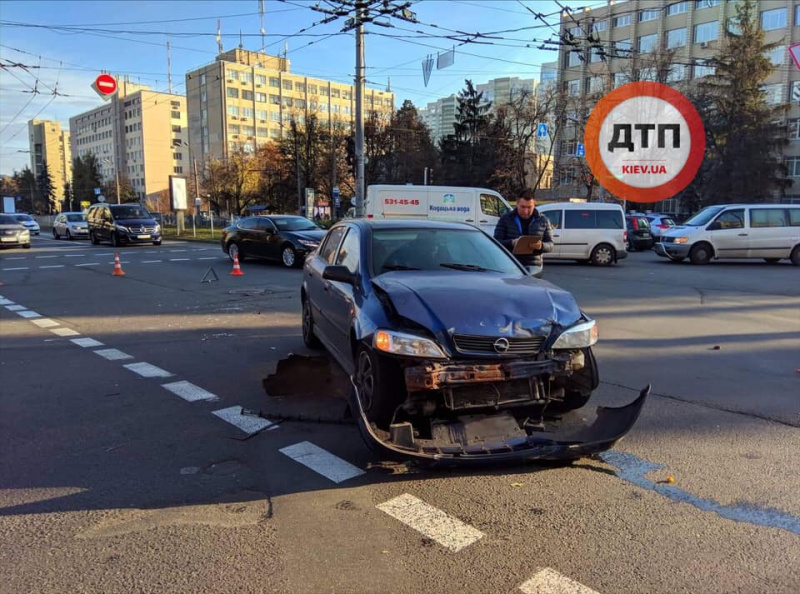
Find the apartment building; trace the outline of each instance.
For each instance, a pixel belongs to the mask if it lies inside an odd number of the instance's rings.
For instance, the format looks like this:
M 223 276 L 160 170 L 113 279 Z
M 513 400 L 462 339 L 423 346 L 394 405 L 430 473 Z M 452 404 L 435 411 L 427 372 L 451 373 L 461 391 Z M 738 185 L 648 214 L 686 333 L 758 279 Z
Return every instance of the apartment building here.
M 152 91 L 149 87 L 132 83 L 126 78 L 117 77 L 118 93 L 104 105 L 70 118 L 72 155 L 81 156 L 91 153 L 97 158 L 104 183 L 113 183 L 128 180 L 140 201 L 160 198 L 162 191 L 169 188 L 169 175 L 190 174 L 190 161 L 188 157 L 188 144 L 186 100 L 184 96 Z
M 736 2 L 716 0 L 611 0 L 604 6 L 585 11 L 562 14 L 561 37 L 576 40 L 576 46 L 563 46 L 560 51 L 558 82 L 568 95 L 567 125 L 558 139 L 556 180 L 567 195 L 580 174 L 582 166 L 576 162 L 577 144 L 582 141 L 581 125 L 596 101 L 604 92 L 635 80 L 659 80 L 658 50 L 675 50 L 675 55 L 668 71 L 662 67 L 663 81 L 678 88 L 715 73 L 713 65 L 706 61 L 719 51 L 724 40 L 725 27 L 736 26 L 730 21 L 736 17 Z M 786 200 L 800 202 L 800 71 L 794 64 L 786 47 L 800 40 L 800 3 L 796 0 L 759 0 L 757 4 L 758 17 L 767 42 L 777 42 L 781 45 L 769 55 L 776 68 L 764 86 L 771 104 L 790 104 L 788 115 L 791 141 L 784 154 L 790 175 L 797 179 Z M 666 201 L 658 207 L 674 212 L 679 210 L 677 203 Z
M 192 155 L 200 164 L 210 158 L 214 159 L 225 158 L 233 151 L 240 149 L 251 154 L 257 146 L 280 139 L 287 133 L 293 120 L 302 127 L 312 113 L 323 126 L 351 126 L 355 116 L 355 90 L 353 85 L 291 73 L 289 59 L 238 48 L 219 54 L 214 62 L 186 73 L 187 102 L 189 113 L 189 133 Z M 364 110 L 365 120 L 372 111 L 388 121 L 394 110 L 395 95 L 389 91 L 366 89 Z
M 28 124 L 31 167 L 34 176 L 38 177 L 46 163 L 53 185 L 54 197 L 56 201 L 56 208 L 60 208 L 61 201 L 64 199 L 65 185 L 71 181 L 71 160 L 70 131 L 62 130 L 60 122 L 40 120 L 30 120 Z

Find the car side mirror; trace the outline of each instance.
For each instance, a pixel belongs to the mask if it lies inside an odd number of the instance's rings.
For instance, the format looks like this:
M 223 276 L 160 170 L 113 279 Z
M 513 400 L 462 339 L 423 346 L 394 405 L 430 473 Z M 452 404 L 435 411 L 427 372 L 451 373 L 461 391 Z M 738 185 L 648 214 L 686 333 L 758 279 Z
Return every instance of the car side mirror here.
M 323 279 L 333 281 L 346 283 L 352 285 L 354 285 L 356 281 L 356 275 L 347 268 L 348 267 L 337 265 L 330 265 L 325 268 L 322 275 Z
M 712 231 L 721 229 L 721 223 L 717 221 L 711 223 L 707 228 L 708 231 Z

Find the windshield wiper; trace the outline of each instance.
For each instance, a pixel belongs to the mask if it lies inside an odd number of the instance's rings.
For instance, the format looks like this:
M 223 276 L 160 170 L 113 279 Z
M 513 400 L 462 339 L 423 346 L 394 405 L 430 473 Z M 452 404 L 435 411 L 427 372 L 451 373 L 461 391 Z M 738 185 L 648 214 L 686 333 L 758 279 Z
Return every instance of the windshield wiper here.
M 489 271 L 492 272 L 500 272 L 502 271 L 487 268 L 476 265 L 469 264 L 455 263 L 441 263 L 440 266 L 443 267 L 458 270 L 472 271 L 485 272 Z
M 419 268 L 402 265 L 385 265 L 382 267 L 384 270 L 397 271 L 411 271 L 422 270 Z

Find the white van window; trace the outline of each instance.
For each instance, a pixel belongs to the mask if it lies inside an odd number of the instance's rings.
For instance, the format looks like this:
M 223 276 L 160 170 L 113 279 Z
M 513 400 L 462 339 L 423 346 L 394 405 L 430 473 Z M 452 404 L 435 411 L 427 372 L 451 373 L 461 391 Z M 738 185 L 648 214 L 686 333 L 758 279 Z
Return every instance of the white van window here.
M 565 216 L 565 222 L 564 227 L 568 229 L 592 229 L 596 228 L 596 219 L 594 210 L 567 210 Z
M 549 221 L 553 229 L 560 229 L 561 225 L 562 211 L 560 210 L 551 210 L 544 213 L 544 215 Z
M 496 196 L 488 194 L 481 194 L 480 199 L 481 211 L 487 215 L 500 217 L 510 209 Z
M 751 227 L 755 228 L 774 227 L 781 227 L 788 226 L 787 211 L 780 209 L 751 209 L 750 213 Z
M 618 210 L 598 210 L 596 214 L 597 228 L 602 229 L 623 229 L 624 227 L 622 213 Z
M 739 229 L 744 228 L 744 209 L 737 209 L 735 210 L 730 210 L 723 213 L 715 220 L 714 228 L 719 229 Z
M 800 208 L 789 208 L 788 212 L 789 226 L 800 226 Z

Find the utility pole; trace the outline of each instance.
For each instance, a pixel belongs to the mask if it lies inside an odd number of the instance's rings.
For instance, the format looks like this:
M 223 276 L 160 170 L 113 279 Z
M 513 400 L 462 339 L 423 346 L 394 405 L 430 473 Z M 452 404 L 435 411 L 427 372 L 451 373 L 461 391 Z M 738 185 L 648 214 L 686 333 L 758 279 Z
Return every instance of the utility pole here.
M 297 193 L 298 199 L 298 214 L 302 215 L 303 213 L 304 198 L 302 190 L 299 159 L 299 151 L 296 120 L 292 118 L 291 123 L 291 127 L 294 139 L 294 145 L 296 172 Z M 305 214 L 308 216 L 309 212 Z
M 355 81 L 356 85 L 355 94 L 356 107 L 355 122 L 355 142 L 356 178 L 355 183 L 356 217 L 363 217 L 364 213 L 365 184 L 364 175 L 364 117 L 363 110 L 365 78 L 364 73 L 364 33 L 365 1 L 356 1 L 356 72 Z
M 332 219 L 336 219 L 338 214 L 336 210 L 335 203 L 336 198 L 333 196 L 334 189 L 337 185 L 337 159 L 338 145 L 335 133 L 335 129 L 331 128 L 332 159 L 332 181 L 330 203 Z

